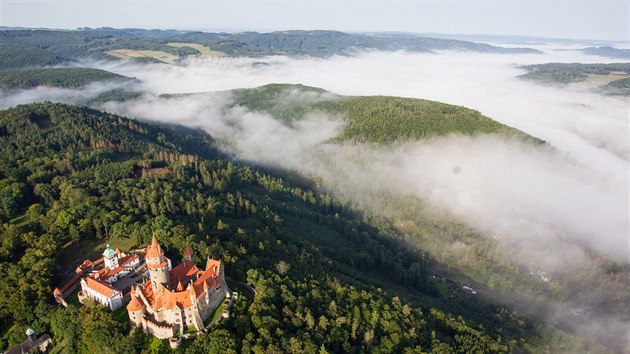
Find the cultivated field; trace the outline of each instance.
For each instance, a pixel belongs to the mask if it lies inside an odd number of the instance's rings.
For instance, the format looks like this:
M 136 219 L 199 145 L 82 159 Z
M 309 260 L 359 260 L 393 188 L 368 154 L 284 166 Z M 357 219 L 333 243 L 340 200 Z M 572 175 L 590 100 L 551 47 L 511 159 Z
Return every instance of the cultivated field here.
M 588 73 L 588 78 L 584 81 L 598 85 L 604 85 L 609 83 L 613 81 L 629 77 L 630 75 L 624 73 L 620 73 L 614 72 L 607 75 L 589 74 Z
M 155 59 L 167 63 L 172 63 L 179 58 L 175 55 L 161 51 L 149 50 L 141 50 L 121 49 L 117 49 L 106 52 L 108 55 L 123 59 L 140 58 L 147 57 Z
M 166 45 L 173 47 L 179 48 L 182 47 L 189 47 L 194 49 L 198 51 L 199 52 L 201 57 L 213 57 L 226 55 L 223 52 L 217 51 L 212 50 L 202 45 L 194 43 L 185 43 L 173 42 L 171 43 L 167 43 Z

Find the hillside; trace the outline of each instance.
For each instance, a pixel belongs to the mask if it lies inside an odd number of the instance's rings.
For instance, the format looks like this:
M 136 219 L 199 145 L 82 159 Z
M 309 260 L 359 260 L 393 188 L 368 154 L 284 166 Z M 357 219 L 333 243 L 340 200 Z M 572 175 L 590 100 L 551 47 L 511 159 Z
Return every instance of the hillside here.
M 630 63 L 598 64 L 564 63 L 548 63 L 546 64 L 538 64 L 522 66 L 522 68 L 529 72 L 520 76 L 521 78 L 545 82 L 566 84 L 569 83 L 586 81 L 590 75 L 599 75 L 603 76 L 610 75 L 612 80 L 619 79 L 612 74 L 622 75 L 626 75 L 630 74 Z
M 564 351 L 604 350 L 592 342 L 555 331 L 543 330 L 519 315 L 444 284 L 437 284 L 429 277 L 425 258 L 394 240 L 401 238 L 388 223 L 369 224 L 328 195 L 248 166 L 223 160 L 210 137 L 197 131 L 159 127 L 84 108 L 48 103 L 21 106 L 0 112 L 0 189 L 2 199 L 0 218 L 4 225 L 0 234 L 0 307 L 3 348 L 19 341 L 26 325 L 51 333 L 66 351 L 93 352 L 107 349 L 114 352 L 134 352 L 151 347 L 165 348 L 166 342 L 152 341 L 137 332 L 128 335 L 128 324 L 97 308 L 62 308 L 52 303 L 51 290 L 60 280 L 55 274 L 81 244 L 122 240 L 140 247 L 155 234 L 171 257 L 178 258 L 187 244 L 191 245 L 199 263 L 208 253 L 225 261 L 227 275 L 254 285 L 258 294 L 239 305 L 234 317 L 206 335 L 185 344 L 191 352 L 207 351 L 210 345 L 220 351 L 315 351 L 322 348 L 330 352 L 402 352 L 405 348 L 426 351 L 535 352 L 547 345 Z
M 40 86 L 71 88 L 78 88 L 94 82 L 116 80 L 120 82 L 133 80 L 124 76 L 112 73 L 104 70 L 87 68 L 47 68 L 45 69 L 35 69 L 4 71 L 0 71 L 0 88 L 7 90 L 24 89 L 28 89 Z
M 627 96 L 630 95 L 630 77 L 624 78 L 612 81 L 602 87 L 602 90 L 607 93 L 615 95 L 623 95 Z
M 514 254 L 514 250 L 497 241 L 497 237 L 480 233 L 428 201 L 387 192 L 387 188 L 373 190 L 348 183 L 339 188 L 335 182 L 331 184 L 320 183 L 334 191 L 334 195 L 341 200 L 348 200 L 348 204 L 375 224 L 384 223 L 392 225 L 403 242 L 431 259 L 439 276 L 445 272 L 448 278 L 456 279 L 463 284 L 472 284 L 497 299 L 511 299 L 505 304 L 534 316 L 546 317 L 549 312 L 555 312 L 554 322 L 562 328 L 575 328 L 576 315 L 567 309 L 559 312 L 551 303 L 561 303 L 569 308 L 580 308 L 587 302 L 589 314 L 583 317 L 593 321 L 615 318 L 625 323 L 630 313 L 628 294 L 622 290 L 629 287 L 628 266 L 608 260 L 600 254 L 585 249 L 583 268 L 554 275 L 552 280 L 545 281 L 535 274 L 541 268 L 535 263 L 520 262 Z M 337 96 L 320 89 L 298 85 L 275 84 L 252 89 L 237 90 L 233 92 L 234 104 L 245 106 L 254 111 L 266 112 L 289 125 L 311 113 L 320 111 L 346 120 L 345 128 L 331 144 L 350 142 L 355 146 L 371 151 L 375 147 L 407 141 L 417 141 L 453 134 L 473 136 L 494 134 L 514 139 L 542 145 L 542 141 L 483 116 L 478 111 L 431 101 L 390 97 L 351 97 Z M 603 342 L 614 343 L 623 330 L 614 334 L 612 329 L 598 334 Z M 591 288 L 589 295 L 583 295 L 574 289 Z M 348 166 L 354 166 L 351 157 Z M 344 163 L 341 157 L 336 162 Z
M 111 54 L 121 57 L 120 53 L 125 53 L 125 58 L 138 56 L 143 61 L 152 61 L 152 53 L 157 53 L 161 56 L 173 56 L 173 59 L 199 55 L 199 51 L 193 48 L 201 46 L 219 55 L 258 57 L 268 55 L 327 57 L 334 55 L 352 55 L 365 50 L 428 52 L 439 50 L 452 50 L 491 53 L 541 53 L 531 48 L 506 48 L 480 43 L 447 39 L 440 39 L 401 34 L 353 34 L 335 31 L 287 31 L 264 33 L 251 32 L 233 33 L 219 33 L 191 31 L 124 29 L 101 28 L 97 29 L 84 28 L 79 30 L 66 31 L 44 30 L 8 30 L 0 31 L 0 43 L 18 44 L 41 49 L 58 56 L 74 59 L 115 59 Z M 181 46 L 188 42 L 192 46 Z M 176 42 L 178 46 L 168 45 Z
M 68 60 L 49 51 L 36 47 L 18 44 L 14 44 L 2 43 L 0 40 L 0 70 L 10 70 L 24 68 L 31 68 L 57 65 L 68 61 Z
M 302 118 L 309 112 L 322 111 L 334 116 L 340 116 L 348 121 L 339 139 L 366 142 L 386 143 L 424 139 L 455 134 L 467 135 L 496 134 L 518 137 L 540 142 L 540 140 L 484 116 L 480 112 L 460 106 L 451 105 L 439 102 L 420 99 L 382 96 L 338 96 L 321 89 L 301 85 L 271 84 L 256 88 L 236 90 L 232 91 L 235 104 L 245 106 L 252 110 L 268 112 L 275 117 L 289 123 Z
M 602 56 L 603 57 L 625 59 L 630 59 L 630 49 L 626 49 L 616 48 L 609 46 L 602 46 L 598 47 L 587 47 L 582 50 L 585 54 Z

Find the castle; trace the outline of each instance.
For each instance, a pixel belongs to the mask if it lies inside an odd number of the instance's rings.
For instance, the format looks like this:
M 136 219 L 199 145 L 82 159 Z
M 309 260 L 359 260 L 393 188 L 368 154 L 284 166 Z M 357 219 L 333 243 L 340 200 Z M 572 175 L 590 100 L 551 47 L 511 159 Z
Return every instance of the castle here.
M 172 269 L 171 261 L 167 258 L 154 236 L 151 243 L 147 248 L 145 257 L 151 280 L 132 286 L 131 293 L 131 299 L 127 307 L 129 318 L 132 326 L 141 327 L 146 334 L 151 334 L 161 339 L 169 338 L 183 333 L 190 328 L 200 331 L 204 328 L 203 321 L 209 317 L 226 296 L 230 297 L 230 292 L 225 282 L 224 271 L 222 262 L 208 258 L 204 269 L 198 268 L 192 261 L 192 253 L 189 247 L 186 248 L 183 262 Z
M 81 291 L 79 294 L 79 301 L 82 302 L 85 298 L 89 298 L 96 302 L 108 307 L 112 312 L 123 306 L 123 295 L 121 290 L 112 285 L 114 283 L 137 268 L 140 263 L 140 257 L 136 254 L 127 255 L 118 249 L 114 250 L 107 245 L 102 258 L 93 263 L 88 260 L 84 261 L 82 265 L 77 268 L 77 275 L 83 275 L 85 270 L 93 269 L 97 264 L 104 263 L 104 266 L 100 269 L 91 273 L 86 277 L 80 279 Z M 57 299 L 62 293 L 56 288 L 54 294 Z

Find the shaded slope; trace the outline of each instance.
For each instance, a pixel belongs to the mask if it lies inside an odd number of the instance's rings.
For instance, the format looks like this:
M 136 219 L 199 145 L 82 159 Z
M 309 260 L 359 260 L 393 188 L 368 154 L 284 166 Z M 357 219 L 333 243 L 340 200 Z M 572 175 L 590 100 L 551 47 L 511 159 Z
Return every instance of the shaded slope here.
M 27 89 L 42 86 L 68 88 L 78 88 L 94 82 L 116 80 L 120 82 L 129 81 L 133 79 L 103 70 L 88 68 L 47 68 L 45 69 L 39 69 L 17 70 L 0 72 L 0 88 L 7 89 Z
M 46 103 L 20 106 L 0 112 L 0 182 L 18 191 L 3 204 L 2 220 L 10 225 L 2 231 L 0 250 L 0 308 L 3 326 L 28 323 L 53 327 L 53 334 L 63 335 L 58 323 L 74 323 L 81 332 L 80 318 L 50 304 L 54 273 L 65 245 L 93 239 L 126 238 L 140 246 L 156 235 L 171 257 L 177 258 L 187 243 L 191 245 L 199 263 L 208 253 L 225 261 L 227 274 L 255 285 L 258 291 L 249 310 L 227 325 L 240 349 L 252 345 L 289 351 L 292 337 L 307 347 L 359 352 L 365 349 L 365 333 L 370 333 L 370 345 L 383 351 L 403 352 L 404 348 L 494 352 L 512 351 L 534 332 L 517 317 L 505 316 L 506 311 L 459 292 L 455 299 L 435 291 L 428 278 L 423 257 L 397 243 L 392 227 L 371 226 L 328 196 L 244 165 L 219 160 L 210 137 L 198 132 L 176 131 L 84 108 Z M 117 336 L 115 351 L 125 351 L 124 345 L 143 346 L 136 336 L 127 337 L 127 322 L 106 329 L 115 331 L 105 337 Z M 104 342 L 86 335 L 65 342 L 104 348 Z M 409 300 L 394 299 L 397 289 L 408 289 Z M 7 221 L 24 214 L 20 227 Z M 426 311 L 416 306 L 421 305 L 434 308 Z M 28 276 L 28 287 L 21 280 Z M 377 284 L 391 290 L 376 289 Z M 78 336 L 71 331 L 64 336 Z M 50 323 L 50 317 L 61 318 Z
M 63 58 L 43 49 L 24 45 L 3 43 L 0 40 L 0 70 L 8 70 L 58 65 L 68 61 L 68 59 Z

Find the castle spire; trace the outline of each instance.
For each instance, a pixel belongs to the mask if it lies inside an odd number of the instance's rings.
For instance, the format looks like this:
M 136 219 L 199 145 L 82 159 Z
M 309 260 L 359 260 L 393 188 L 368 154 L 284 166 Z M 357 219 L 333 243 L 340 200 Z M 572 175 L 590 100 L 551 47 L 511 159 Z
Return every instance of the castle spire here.
M 169 284 L 169 260 L 164 255 L 164 253 L 157 241 L 155 235 L 153 235 L 151 244 L 147 247 L 145 257 L 147 266 L 149 270 L 152 287 L 155 292 L 158 288 L 158 284 Z
M 151 244 L 147 247 L 147 249 L 145 257 L 148 258 L 155 258 L 160 257 L 163 253 L 155 235 L 153 235 Z

